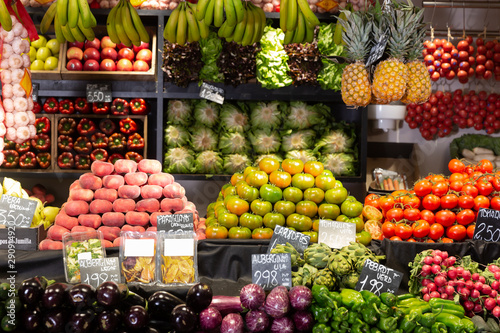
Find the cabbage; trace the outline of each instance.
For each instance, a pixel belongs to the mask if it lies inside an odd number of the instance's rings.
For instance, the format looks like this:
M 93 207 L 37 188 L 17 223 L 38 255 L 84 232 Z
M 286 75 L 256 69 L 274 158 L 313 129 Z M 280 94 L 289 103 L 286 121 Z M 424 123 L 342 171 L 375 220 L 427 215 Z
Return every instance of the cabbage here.
M 243 172 L 243 171 L 246 167 L 251 165 L 251 161 L 248 156 L 240 154 L 229 154 L 224 157 L 224 168 L 225 174 L 233 174 L 239 172 Z
M 218 138 L 215 132 L 209 128 L 205 127 L 199 127 L 199 126 L 191 129 L 191 138 L 190 140 L 192 149 L 197 152 L 208 150 L 213 150 L 217 149 Z
M 222 107 L 221 111 L 220 116 L 221 127 L 227 131 L 244 132 L 249 128 L 249 119 L 247 114 L 242 110 L 235 105 L 230 103 L 225 103 Z
M 222 153 L 227 154 L 238 154 L 247 153 L 249 149 L 249 143 L 245 136 L 241 133 L 237 132 L 226 132 L 221 135 L 219 142 L 219 149 Z
M 353 126 L 347 126 L 345 127 L 331 130 L 324 135 L 316 144 L 315 151 L 321 151 L 322 154 L 326 154 L 346 152 L 352 152 L 355 140 L 355 132 Z
M 256 130 L 252 132 L 249 136 L 254 152 L 260 154 L 264 154 L 277 152 L 279 150 L 281 143 L 281 139 L 277 133 L 277 132 L 267 129 L 262 130 Z
M 263 102 L 251 103 L 249 104 L 251 112 L 250 118 L 251 126 L 255 128 L 278 128 L 281 124 L 281 112 L 280 107 L 282 103 L 276 101 L 267 103 Z
M 193 173 L 195 170 L 193 152 L 183 147 L 177 148 L 172 148 L 168 150 L 164 157 L 164 172 L 171 173 Z
M 223 161 L 219 153 L 211 150 L 207 150 L 202 152 L 197 155 L 195 163 L 196 165 L 196 172 L 206 174 L 220 174 L 222 170 L 223 166 Z
M 302 101 L 292 101 L 289 106 L 288 113 L 284 122 L 285 128 L 298 129 L 305 129 L 318 124 L 325 122 L 326 118 L 330 113 L 330 108 L 324 104 L 320 103 L 313 105 L 308 105 Z
M 180 147 L 186 145 L 188 142 L 190 135 L 189 133 L 184 127 L 176 125 L 170 125 L 165 128 L 164 133 L 164 142 L 167 147 Z
M 357 167 L 358 161 L 354 154 L 348 153 L 335 153 L 331 154 L 321 155 L 320 161 L 323 163 L 325 169 L 329 170 L 336 176 L 355 176 Z
M 194 109 L 194 118 L 197 123 L 210 127 L 214 127 L 218 123 L 219 119 L 219 104 L 212 102 L 203 99 L 196 102 Z
M 220 73 L 217 64 L 217 60 L 221 52 L 222 48 L 222 40 L 218 38 L 217 33 L 211 31 L 208 37 L 204 39 L 200 39 L 198 43 L 199 43 L 201 52 L 201 59 L 204 65 L 200 71 L 199 78 L 201 81 L 222 82 L 224 78 L 222 73 Z
M 320 26 L 318 33 L 318 43 L 317 41 L 318 48 L 321 54 L 327 56 L 340 56 L 343 54 L 344 46 L 335 44 L 334 39 L 334 34 L 337 23 L 333 23 L 325 24 L 323 22 Z
M 314 130 L 301 130 L 299 131 L 289 131 L 291 133 L 282 137 L 282 145 L 281 149 L 286 152 L 293 150 L 309 149 L 314 147 L 313 146 L 316 133 Z
M 180 100 L 169 100 L 167 110 L 167 120 L 169 124 L 178 124 L 186 126 L 191 122 L 192 118 L 191 110 L 191 106 L 189 100 Z
M 267 158 L 272 158 L 278 160 L 280 162 L 284 161 L 283 160 L 283 157 L 281 155 L 277 154 L 261 154 L 263 155 L 258 155 L 255 159 L 255 164 L 258 164 L 262 159 Z
M 304 164 L 308 161 L 316 161 L 317 159 L 315 155 L 312 150 L 293 150 L 288 152 L 287 151 L 285 158 L 290 159 L 299 159 L 303 161 Z

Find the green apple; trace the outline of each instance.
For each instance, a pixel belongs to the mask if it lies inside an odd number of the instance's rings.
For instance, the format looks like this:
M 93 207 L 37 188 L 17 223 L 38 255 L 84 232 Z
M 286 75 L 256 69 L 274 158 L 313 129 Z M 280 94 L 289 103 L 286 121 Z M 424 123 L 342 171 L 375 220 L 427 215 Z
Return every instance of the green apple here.
M 45 62 L 48 57 L 51 56 L 51 52 L 49 48 L 45 47 L 40 47 L 37 51 L 36 58 L 37 60 L 41 60 Z
M 30 46 L 29 57 L 30 57 L 30 61 L 32 62 L 36 60 L 36 56 L 37 50 L 32 46 Z
M 60 44 L 58 40 L 56 39 L 49 39 L 51 40 L 47 41 L 46 46 L 47 47 L 51 50 L 52 55 L 54 55 L 54 56 L 59 54 L 60 46 Z
M 31 45 L 37 49 L 38 49 L 45 46 L 47 42 L 47 40 L 44 36 L 40 35 L 39 34 L 39 39 L 32 42 L 31 41 Z
M 57 68 L 58 64 L 58 59 L 52 55 L 45 60 L 44 69 L 47 70 L 53 70 Z
M 36 59 L 31 65 L 30 68 L 32 70 L 44 70 L 44 61 Z

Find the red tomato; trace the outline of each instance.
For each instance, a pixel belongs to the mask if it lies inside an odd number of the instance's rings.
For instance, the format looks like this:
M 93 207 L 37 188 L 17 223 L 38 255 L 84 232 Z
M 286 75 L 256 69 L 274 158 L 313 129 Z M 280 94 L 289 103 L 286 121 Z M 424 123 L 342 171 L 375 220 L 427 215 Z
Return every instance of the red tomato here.
M 434 194 L 427 194 L 422 200 L 422 205 L 424 209 L 431 210 L 431 211 L 435 210 L 439 208 L 441 203 L 440 198 Z
M 404 217 L 404 213 L 403 209 L 395 207 L 396 208 L 392 208 L 386 212 L 386 219 L 388 220 L 397 222 L 403 219 Z
M 453 243 L 454 241 L 450 238 L 445 237 L 441 239 L 441 242 L 444 243 Z
M 416 221 L 413 226 L 413 236 L 417 238 L 421 238 L 425 237 L 429 234 L 430 230 L 430 223 L 425 220 L 421 219 L 417 221 Z
M 444 181 L 438 181 L 440 182 L 436 182 L 432 187 L 432 193 L 437 196 L 441 197 L 445 195 L 448 192 L 449 188 L 448 184 Z
M 465 168 L 465 164 L 461 161 L 458 159 L 451 159 L 448 164 L 448 168 L 451 173 L 457 173 L 462 172 Z
M 420 212 L 421 216 L 421 219 L 426 220 L 429 224 L 433 224 L 435 221 L 435 216 L 433 212 L 429 210 L 425 209 Z
M 479 195 L 487 196 L 491 194 L 493 190 L 493 185 L 484 177 L 480 177 L 482 178 L 479 178 L 476 184 L 476 187 L 478 190 Z
M 465 184 L 464 185 L 462 188 L 462 192 L 469 195 L 473 197 L 476 197 L 478 194 L 478 189 L 473 185 L 469 183 Z
M 490 203 L 490 207 L 495 210 L 500 210 L 500 197 L 493 197 L 492 199 L 491 197 Z
M 463 181 L 459 180 L 456 180 L 452 182 L 451 181 L 449 186 L 452 191 L 459 192 L 461 191 L 464 184 Z
M 395 223 L 387 220 L 382 224 L 382 232 L 385 238 L 390 238 L 394 236 L 395 234 Z
M 443 236 L 444 234 L 444 228 L 441 224 L 437 223 L 435 223 L 430 226 L 429 237 L 433 240 L 437 240 Z
M 405 196 L 404 199 L 403 203 L 405 207 L 419 208 L 421 203 L 421 201 L 419 197 L 415 195 L 407 195 L 409 196 Z
M 445 176 L 437 174 L 432 174 L 434 175 L 429 175 L 428 177 L 431 182 L 435 184 L 435 183 L 440 182 L 446 182 Z
M 394 241 L 402 241 L 401 237 L 397 236 L 393 236 L 389 238 L 391 239 L 389 240 Z
M 458 204 L 458 196 L 452 192 L 441 197 L 441 207 L 444 209 L 451 209 L 455 208 Z
M 472 239 L 474 234 L 475 228 L 475 224 L 474 224 L 467 226 L 467 238 Z
M 411 226 L 404 223 L 399 223 L 401 224 L 397 224 L 395 228 L 395 235 L 399 237 L 404 240 L 409 238 L 412 236 L 413 232 L 413 230 Z
M 478 170 L 484 173 L 490 173 L 492 172 L 494 167 L 491 161 L 487 159 L 481 159 L 477 165 Z
M 456 173 L 452 173 L 449 178 L 449 182 L 451 183 L 455 181 L 462 181 L 462 182 L 466 179 L 463 173 L 462 172 L 458 172 Z
M 422 180 L 418 181 L 414 186 L 414 190 L 416 195 L 420 197 L 423 197 L 432 192 L 432 183 L 429 181 L 425 179 Z
M 409 208 L 404 209 L 403 214 L 404 218 L 410 221 L 416 221 L 420 219 L 421 217 L 420 210 L 416 208 L 409 207 Z
M 380 208 L 379 203 L 380 196 L 376 194 L 372 193 L 370 194 L 368 194 L 365 198 L 364 203 L 365 207 L 367 205 L 372 206 L 376 208 Z
M 469 209 L 474 207 L 474 197 L 470 195 L 466 194 L 462 195 L 461 194 L 459 198 L 458 199 L 458 203 L 460 207 L 461 208 L 465 209 Z
M 490 201 L 487 197 L 482 195 L 479 195 L 474 198 L 474 208 L 477 212 L 481 208 L 489 208 L 490 206 Z
M 496 191 L 500 191 L 500 178 L 498 174 L 496 175 L 495 175 L 491 181 L 492 184 L 495 190 Z
M 444 227 L 448 227 L 452 225 L 456 220 L 456 214 L 453 212 L 449 210 L 439 210 L 435 215 L 435 219 L 436 223 L 438 223 L 444 226 Z
M 476 217 L 474 211 L 470 209 L 466 209 L 459 211 L 456 215 L 456 221 L 461 225 L 467 225 L 473 222 L 475 222 L 474 221 Z
M 395 202 L 394 197 L 387 195 L 385 196 L 380 197 L 379 201 L 379 205 L 382 210 L 387 211 L 394 207 Z

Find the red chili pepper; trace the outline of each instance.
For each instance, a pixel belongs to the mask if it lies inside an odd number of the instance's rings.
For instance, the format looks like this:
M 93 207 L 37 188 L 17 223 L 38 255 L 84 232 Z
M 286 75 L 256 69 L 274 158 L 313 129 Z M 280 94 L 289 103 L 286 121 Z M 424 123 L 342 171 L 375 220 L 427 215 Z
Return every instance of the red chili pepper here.
M 58 149 L 61 151 L 71 151 L 73 148 L 73 138 L 69 136 L 65 135 L 60 135 L 58 138 Z
M 116 127 L 115 123 L 110 119 L 102 119 L 99 124 L 99 128 L 104 134 L 109 136 L 110 135 L 115 132 Z
M 135 121 L 130 118 L 125 118 L 127 119 L 121 119 L 119 123 L 121 132 L 128 135 L 129 134 L 135 133 L 137 130 L 137 125 Z
M 114 115 L 127 115 L 129 112 L 129 103 L 124 99 L 119 98 L 115 98 L 112 103 L 111 108 L 111 114 Z
M 79 154 L 75 156 L 75 164 L 77 169 L 82 170 L 90 169 L 90 159 L 89 155 L 83 154 Z
M 23 154 L 31 150 L 31 145 L 30 140 L 27 141 L 21 144 L 15 144 L 15 149 L 19 154 Z
M 98 133 L 100 132 L 93 134 L 91 138 L 91 141 L 93 149 L 102 148 L 107 148 L 108 144 L 108 137 L 103 133 Z
M 35 125 L 37 133 L 38 134 L 43 133 L 48 134 L 46 133 L 50 133 L 50 120 L 46 117 L 40 117 L 42 118 L 37 118 L 35 121 Z
M 108 153 L 106 150 L 99 148 L 101 149 L 97 149 L 93 150 L 90 156 L 92 162 L 96 161 L 97 160 L 103 161 L 107 161 L 108 157 Z
M 127 141 L 125 136 L 123 134 L 119 133 L 114 133 L 109 137 L 108 144 L 108 148 L 112 151 L 121 151 L 125 149 Z
M 25 152 L 20 158 L 19 162 L 19 166 L 22 168 L 35 168 L 36 164 L 36 156 L 34 152 Z
M 69 169 L 73 168 L 74 164 L 74 161 L 73 154 L 69 152 L 63 152 L 62 154 L 58 156 L 58 164 L 59 168 L 64 169 Z
M 110 107 L 110 103 L 108 102 L 96 102 L 98 103 L 93 103 L 92 112 L 95 114 L 108 114 Z
M 144 138 L 142 138 L 140 134 L 136 133 L 135 133 L 130 136 L 129 137 L 127 141 L 127 149 L 130 150 L 135 150 L 140 151 L 144 149 L 145 142 Z
M 113 164 L 118 160 L 120 159 L 124 159 L 124 156 L 118 153 L 114 153 L 109 156 L 108 161 L 109 162 Z
M 34 101 L 33 104 L 33 109 L 32 111 L 36 114 L 41 113 L 42 111 L 42 107 L 38 102 Z
M 76 129 L 76 121 L 72 118 L 62 118 L 59 120 L 58 129 L 58 133 L 61 134 L 66 135 L 70 135 L 74 133 Z
M 147 114 L 148 110 L 148 106 L 146 101 L 144 99 L 140 98 L 135 98 L 137 99 L 133 99 L 130 101 L 130 105 L 131 113 L 137 115 L 143 115 Z
M 5 150 L 3 151 L 4 157 L 4 161 L 2 165 L 2 167 L 7 168 L 15 168 L 18 166 L 19 162 L 19 154 L 16 150 L 8 149 L 10 150 Z
M 43 107 L 44 112 L 52 114 L 57 113 L 59 109 L 59 103 L 55 97 L 50 97 L 45 100 Z
M 125 155 L 125 159 L 133 160 L 137 162 L 141 161 L 143 158 L 143 156 L 136 152 L 127 152 Z
M 88 103 L 86 98 L 78 97 L 80 98 L 76 98 L 74 105 L 76 112 L 80 113 L 85 114 L 91 113 L 91 109 L 89 103 Z
M 49 150 L 51 145 L 50 139 L 49 135 L 41 133 L 42 134 L 37 134 L 34 139 L 31 140 L 31 145 L 39 152 L 44 152 Z
M 94 122 L 91 120 L 87 118 L 82 118 L 79 122 L 77 126 L 77 130 L 80 135 L 84 136 L 93 134 L 96 130 L 96 126 Z
M 51 157 L 50 153 L 46 152 L 42 153 L 38 153 L 36 156 L 36 159 L 38 164 L 40 168 L 45 169 L 49 167 L 51 163 Z
M 15 148 L 16 143 L 13 141 L 11 141 L 4 137 L 4 150 L 14 150 Z
M 90 153 L 92 149 L 92 145 L 89 139 L 83 136 L 81 136 L 76 139 L 76 140 L 73 147 L 77 154 L 88 154 Z
M 68 99 L 64 99 L 59 102 L 59 112 L 62 114 L 71 114 L 75 113 L 74 105 L 72 101 Z

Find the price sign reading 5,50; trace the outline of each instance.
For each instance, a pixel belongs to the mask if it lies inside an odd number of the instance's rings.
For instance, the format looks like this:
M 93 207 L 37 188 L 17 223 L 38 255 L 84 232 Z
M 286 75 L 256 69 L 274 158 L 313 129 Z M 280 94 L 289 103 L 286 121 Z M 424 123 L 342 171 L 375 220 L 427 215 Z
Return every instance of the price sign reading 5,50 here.
M 359 282 L 361 287 L 361 290 L 368 290 L 372 292 L 378 296 L 382 293 L 382 288 L 384 287 L 384 283 L 375 279 L 372 279 L 367 275 L 363 281 Z
M 82 283 L 90 284 L 91 285 L 95 287 L 97 287 L 104 282 L 111 281 L 118 283 L 120 283 L 120 279 L 118 275 L 119 274 L 110 274 L 103 272 L 100 273 L 96 272 L 89 275 L 86 275 L 82 281 Z
M 254 277 L 255 283 L 261 286 L 265 289 L 268 290 L 268 289 L 272 289 L 277 286 L 278 286 L 279 283 L 277 277 L 277 271 L 263 270 L 265 271 L 257 271 L 254 273 Z

